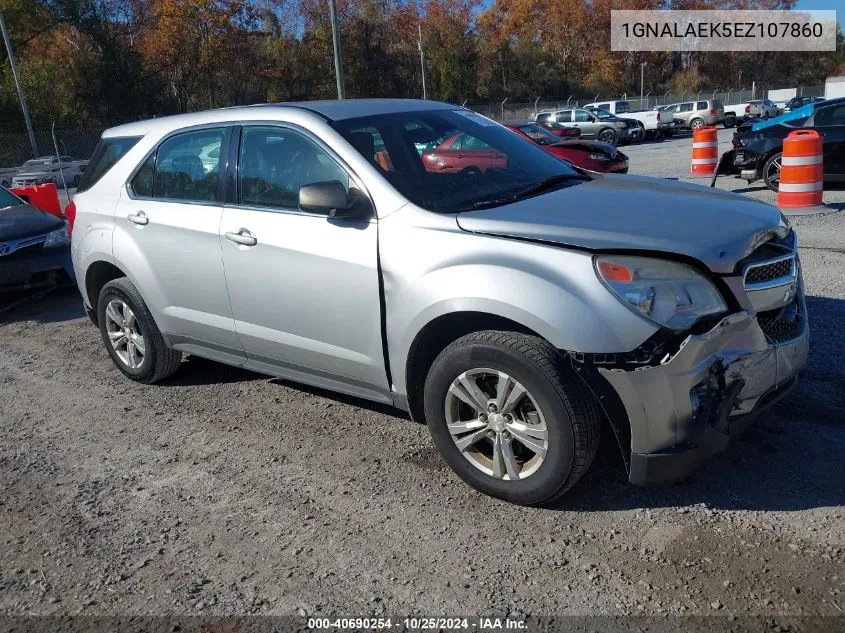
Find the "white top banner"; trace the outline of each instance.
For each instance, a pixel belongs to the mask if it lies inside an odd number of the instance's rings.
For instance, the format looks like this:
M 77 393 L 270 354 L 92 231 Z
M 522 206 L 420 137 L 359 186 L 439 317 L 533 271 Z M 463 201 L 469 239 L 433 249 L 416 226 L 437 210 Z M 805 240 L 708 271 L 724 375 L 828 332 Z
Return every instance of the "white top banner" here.
M 835 51 L 837 27 L 835 10 L 800 11 L 739 10 L 611 10 L 611 51 L 701 51 L 705 52 L 744 51 Z

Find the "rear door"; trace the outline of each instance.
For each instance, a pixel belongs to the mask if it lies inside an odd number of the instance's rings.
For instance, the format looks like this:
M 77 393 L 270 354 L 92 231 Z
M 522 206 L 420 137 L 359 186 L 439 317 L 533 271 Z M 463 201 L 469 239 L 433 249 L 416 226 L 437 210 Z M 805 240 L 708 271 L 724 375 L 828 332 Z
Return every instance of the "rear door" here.
M 220 175 L 225 168 L 220 159 L 231 132 L 226 126 L 209 126 L 176 133 L 163 140 L 133 175 L 119 204 L 115 219 L 114 255 L 118 265 L 135 275 L 133 280 L 153 313 L 157 323 L 173 344 L 186 351 L 197 345 L 215 351 L 229 362 L 244 358 L 242 347 L 236 333 L 224 275 L 219 234 L 222 211 L 223 184 Z M 218 159 L 207 158 L 216 151 Z

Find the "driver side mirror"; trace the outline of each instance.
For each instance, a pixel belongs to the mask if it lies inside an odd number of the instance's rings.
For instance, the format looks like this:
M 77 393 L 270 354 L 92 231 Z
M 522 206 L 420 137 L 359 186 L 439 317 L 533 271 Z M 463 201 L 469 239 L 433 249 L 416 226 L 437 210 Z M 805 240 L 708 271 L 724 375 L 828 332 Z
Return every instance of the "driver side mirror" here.
M 372 216 L 372 209 L 369 200 L 355 190 L 350 191 L 339 181 L 331 181 L 315 183 L 301 187 L 299 191 L 298 202 L 299 207 L 304 211 L 326 215 L 330 218 L 340 218 L 354 220 L 366 220 Z

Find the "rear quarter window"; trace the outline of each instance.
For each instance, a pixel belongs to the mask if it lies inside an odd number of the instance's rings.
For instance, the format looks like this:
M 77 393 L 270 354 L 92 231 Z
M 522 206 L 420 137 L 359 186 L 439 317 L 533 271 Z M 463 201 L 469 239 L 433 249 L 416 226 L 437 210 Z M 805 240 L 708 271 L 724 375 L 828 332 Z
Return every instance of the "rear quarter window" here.
M 80 179 L 77 189 L 78 193 L 84 191 L 96 184 L 142 137 L 117 137 L 115 138 L 102 138 L 95 148 L 90 160 Z

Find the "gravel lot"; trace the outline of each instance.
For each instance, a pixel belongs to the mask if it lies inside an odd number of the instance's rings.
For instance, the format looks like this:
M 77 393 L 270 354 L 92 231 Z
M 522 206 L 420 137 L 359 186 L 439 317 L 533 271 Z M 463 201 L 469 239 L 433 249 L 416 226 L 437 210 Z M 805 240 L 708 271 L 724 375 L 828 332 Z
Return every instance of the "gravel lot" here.
M 172 379 L 155 387 L 132 383 L 117 373 L 72 290 L 59 291 L 0 312 L 0 604 L 0 614 L 140 615 L 144 614 L 392 616 L 426 615 L 766 615 L 748 630 L 774 626 L 796 616 L 831 616 L 812 625 L 782 630 L 842 630 L 845 594 L 845 339 L 840 334 L 845 318 L 845 213 L 793 217 L 799 235 L 813 329 L 810 364 L 798 391 L 691 480 L 666 489 L 628 486 L 613 446 L 607 441 L 591 471 L 558 509 L 525 509 L 486 498 L 468 488 L 444 467 L 425 429 L 392 410 L 190 357 Z M 681 178 L 688 169 L 690 139 L 686 138 L 626 148 L 633 172 Z M 724 617 L 701 620 L 707 627 L 738 628 Z

